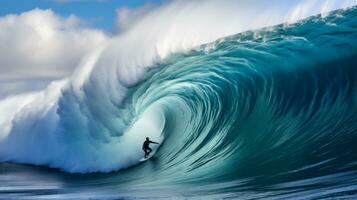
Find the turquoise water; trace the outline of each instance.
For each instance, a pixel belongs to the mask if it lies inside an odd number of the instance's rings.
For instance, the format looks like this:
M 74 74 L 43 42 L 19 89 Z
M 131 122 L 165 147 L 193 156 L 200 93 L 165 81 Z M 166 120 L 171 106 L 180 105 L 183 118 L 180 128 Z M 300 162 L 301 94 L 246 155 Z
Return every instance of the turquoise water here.
M 44 138 L 43 143 L 59 139 L 68 153 L 68 158 L 59 157 L 54 162 L 51 157 L 38 160 L 14 149 L 1 151 L 0 156 L 6 163 L 0 164 L 0 198 L 21 198 L 25 199 L 42 198 L 97 198 L 116 199 L 191 198 L 216 199 L 227 198 L 256 199 L 276 199 L 357 198 L 357 12 L 357 8 L 338 10 L 325 17 L 315 16 L 294 24 L 277 26 L 233 35 L 196 48 L 188 52 L 174 54 L 162 61 L 155 63 L 156 67 L 147 70 L 145 78 L 137 84 L 128 85 L 127 95 L 119 105 L 96 96 L 94 91 L 105 91 L 104 96 L 113 88 L 93 88 L 93 84 L 84 85 L 81 89 L 85 95 L 82 99 L 74 95 L 72 90 L 62 90 L 54 110 L 31 125 L 47 131 L 53 129 L 41 125 L 55 114 L 59 121 L 55 134 Z M 123 139 L 127 130 L 135 135 L 137 124 L 145 125 L 145 121 L 155 127 L 137 131 L 160 130 L 159 135 L 152 135 L 162 143 L 153 158 L 141 164 L 131 158 L 117 172 L 115 163 L 101 166 L 102 156 L 115 159 L 116 155 L 105 153 L 111 152 L 112 144 Z M 16 131 L 26 127 L 23 121 L 30 121 L 25 117 L 16 122 L 19 126 L 14 129 L 5 146 L 19 138 Z M 84 121 L 88 122 L 91 131 L 84 138 L 81 126 Z M 107 117 L 111 113 L 122 117 L 120 123 Z M 93 144 L 89 155 L 83 149 L 88 143 Z M 34 164 L 42 167 L 13 164 L 8 162 Z M 130 147 L 126 146 L 118 151 L 118 155 Z M 92 78 L 91 83 L 104 80 Z

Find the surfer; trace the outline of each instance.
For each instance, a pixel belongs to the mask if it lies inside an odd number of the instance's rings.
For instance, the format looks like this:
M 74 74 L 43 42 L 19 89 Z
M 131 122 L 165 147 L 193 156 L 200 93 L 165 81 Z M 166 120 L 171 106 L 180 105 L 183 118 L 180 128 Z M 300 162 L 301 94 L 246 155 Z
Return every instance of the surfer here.
M 152 150 L 149 146 L 150 143 L 156 144 L 160 144 L 156 142 L 154 142 L 149 140 L 149 137 L 146 137 L 146 139 L 143 144 L 142 148 L 145 153 L 145 158 L 149 157 L 148 156 L 152 151 Z

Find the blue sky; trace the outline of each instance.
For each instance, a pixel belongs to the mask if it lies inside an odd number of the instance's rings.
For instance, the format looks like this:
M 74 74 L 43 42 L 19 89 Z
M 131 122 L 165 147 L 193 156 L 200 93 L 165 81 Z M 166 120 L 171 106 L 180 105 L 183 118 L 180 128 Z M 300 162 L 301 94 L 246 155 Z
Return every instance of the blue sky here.
M 108 31 L 113 31 L 113 24 L 115 23 L 116 11 L 117 8 L 125 6 L 130 8 L 134 8 L 139 7 L 145 4 L 160 4 L 164 0 L 0 0 L 0 17 L 9 14 L 19 14 L 23 12 L 31 10 L 35 8 L 46 9 L 51 9 L 57 14 L 65 17 L 73 14 L 79 17 L 87 22 L 91 26 Z

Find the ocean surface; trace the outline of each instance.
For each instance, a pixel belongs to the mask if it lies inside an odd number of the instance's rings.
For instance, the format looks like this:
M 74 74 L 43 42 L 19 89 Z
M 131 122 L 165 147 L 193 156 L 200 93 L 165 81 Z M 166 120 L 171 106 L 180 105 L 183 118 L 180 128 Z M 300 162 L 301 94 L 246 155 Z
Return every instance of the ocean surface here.
M 334 11 L 325 16 L 317 15 L 297 22 L 238 33 L 182 52 L 172 53 L 163 59 L 154 60 L 150 66 L 138 69 L 119 69 L 110 67 L 110 63 L 123 61 L 112 56 L 117 53 L 110 46 L 93 53 L 74 74 L 72 78 L 51 84 L 46 91 L 8 98 L 0 102 L 1 117 L 0 138 L 0 199 L 161 199 L 224 199 L 357 199 L 357 7 Z M 154 156 L 146 162 L 138 162 L 143 156 L 141 145 L 147 135 L 161 145 L 150 145 L 157 150 Z

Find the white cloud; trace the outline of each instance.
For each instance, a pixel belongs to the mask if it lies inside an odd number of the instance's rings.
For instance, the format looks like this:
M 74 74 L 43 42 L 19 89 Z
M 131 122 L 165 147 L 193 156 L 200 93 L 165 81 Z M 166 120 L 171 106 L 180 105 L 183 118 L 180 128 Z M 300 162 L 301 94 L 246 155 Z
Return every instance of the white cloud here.
M 159 7 L 158 5 L 150 3 L 149 3 L 142 6 L 135 8 L 130 8 L 125 6 L 121 7 L 116 10 L 117 15 L 115 27 L 118 32 L 122 32 L 133 26 L 134 24 L 144 17 L 149 13 Z
M 0 97 L 11 93 L 15 93 L 38 88 L 43 84 L 42 88 L 51 81 L 56 79 L 60 79 L 70 75 L 83 56 L 97 48 L 107 41 L 108 37 L 103 31 L 84 27 L 80 19 L 73 15 L 65 18 L 58 16 L 51 10 L 35 9 L 18 15 L 7 15 L 0 18 L 0 91 L 1 89 Z M 14 87 L 19 84 L 22 87 Z

